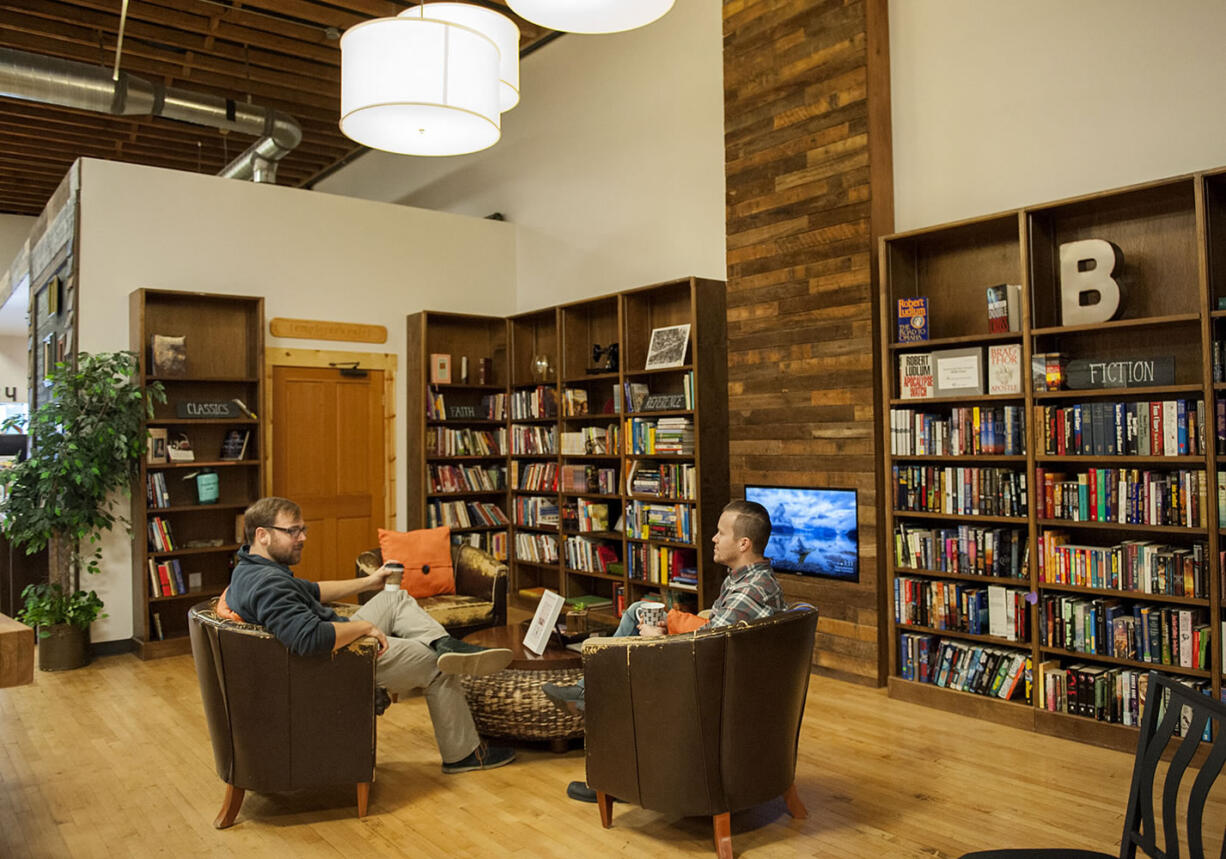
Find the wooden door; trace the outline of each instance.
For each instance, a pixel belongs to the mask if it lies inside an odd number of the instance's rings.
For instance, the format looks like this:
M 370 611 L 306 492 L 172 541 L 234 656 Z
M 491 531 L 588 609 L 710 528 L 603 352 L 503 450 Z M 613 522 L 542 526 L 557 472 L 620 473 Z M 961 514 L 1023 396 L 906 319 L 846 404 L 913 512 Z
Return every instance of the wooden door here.
M 353 577 L 355 557 L 362 551 L 378 545 L 377 529 L 385 524 L 384 378 L 382 370 L 370 370 L 365 377 L 343 376 L 335 369 L 274 366 L 272 380 L 273 494 L 294 500 L 302 507 L 309 534 L 296 575 L 312 581 Z

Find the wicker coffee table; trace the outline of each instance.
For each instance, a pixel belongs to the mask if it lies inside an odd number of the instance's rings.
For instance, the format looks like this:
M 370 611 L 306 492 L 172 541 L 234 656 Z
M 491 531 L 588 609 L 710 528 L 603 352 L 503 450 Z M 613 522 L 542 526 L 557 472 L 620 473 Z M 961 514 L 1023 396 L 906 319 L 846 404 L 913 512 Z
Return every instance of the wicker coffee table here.
M 464 641 L 487 647 L 507 647 L 514 655 L 508 668 L 484 677 L 461 676 L 466 697 L 478 730 L 484 735 L 522 740 L 548 740 L 556 752 L 566 751 L 569 739 L 584 736 L 584 718 L 564 713 L 546 698 L 540 688 L 544 683 L 575 684 L 582 675 L 582 659 L 580 653 L 551 643 L 540 657 L 524 648 L 522 642 L 528 622 L 477 631 L 464 637 Z

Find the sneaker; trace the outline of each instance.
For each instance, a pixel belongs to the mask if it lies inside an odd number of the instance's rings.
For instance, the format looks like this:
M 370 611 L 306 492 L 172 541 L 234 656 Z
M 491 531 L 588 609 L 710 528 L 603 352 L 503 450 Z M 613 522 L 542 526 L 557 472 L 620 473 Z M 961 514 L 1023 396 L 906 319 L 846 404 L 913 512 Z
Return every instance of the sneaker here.
M 561 685 L 549 683 L 544 683 L 541 688 L 544 695 L 560 709 L 571 715 L 582 715 L 585 710 L 585 691 L 583 685 Z
M 514 749 L 508 747 L 490 746 L 483 741 L 473 752 L 461 760 L 450 763 L 443 763 L 442 771 L 447 774 L 453 774 L 477 770 L 496 768 L 508 764 L 514 760 L 516 756 Z
M 506 668 L 512 660 L 512 652 L 506 648 L 486 648 L 471 644 L 446 635 L 430 644 L 439 655 L 437 662 L 440 672 L 447 674 L 460 674 L 472 676 L 484 676 Z
M 573 781 L 568 784 L 566 792 L 567 796 L 573 800 L 590 803 L 597 803 L 597 794 L 596 790 L 588 786 L 586 782 L 582 781 Z M 611 796 L 612 802 L 621 802 L 621 800 Z

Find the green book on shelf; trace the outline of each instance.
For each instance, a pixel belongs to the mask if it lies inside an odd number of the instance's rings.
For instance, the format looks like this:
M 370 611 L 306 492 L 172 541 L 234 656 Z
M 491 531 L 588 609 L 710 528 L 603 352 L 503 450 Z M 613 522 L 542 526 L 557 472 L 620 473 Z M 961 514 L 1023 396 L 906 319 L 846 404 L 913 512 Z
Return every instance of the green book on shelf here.
M 581 609 L 589 609 L 610 606 L 612 602 L 611 598 L 605 596 L 586 594 L 578 594 L 566 598 L 566 603 L 569 607 Z

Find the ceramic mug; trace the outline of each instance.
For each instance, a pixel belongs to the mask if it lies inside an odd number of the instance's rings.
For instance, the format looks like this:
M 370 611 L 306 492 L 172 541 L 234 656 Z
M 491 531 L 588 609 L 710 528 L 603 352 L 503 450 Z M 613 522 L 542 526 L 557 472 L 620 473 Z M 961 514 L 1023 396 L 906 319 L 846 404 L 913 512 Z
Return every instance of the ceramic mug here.
M 639 623 L 653 624 L 657 625 L 661 624 L 665 619 L 667 612 L 666 606 L 662 602 L 647 601 L 643 601 L 639 603 L 638 614 Z

